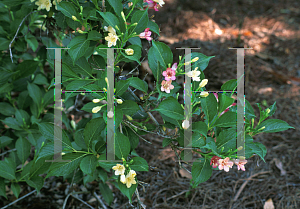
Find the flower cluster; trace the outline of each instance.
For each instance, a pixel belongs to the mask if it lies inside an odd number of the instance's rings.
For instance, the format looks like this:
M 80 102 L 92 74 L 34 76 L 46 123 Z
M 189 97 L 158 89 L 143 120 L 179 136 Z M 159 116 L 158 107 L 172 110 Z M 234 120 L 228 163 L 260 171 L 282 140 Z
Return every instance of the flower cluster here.
M 161 7 L 166 3 L 162 0 L 144 0 L 144 2 L 148 3 L 148 8 L 153 9 L 156 11 L 160 11 L 158 9 L 158 5 Z
M 115 46 L 116 46 L 116 43 L 119 38 L 116 34 L 116 32 L 114 28 L 110 26 L 106 27 L 108 26 L 104 26 L 104 30 L 110 33 L 107 34 L 109 35 L 105 37 L 105 40 L 108 41 L 108 47 Z
M 177 63 L 174 63 L 171 68 L 167 68 L 165 72 L 164 70 L 162 74 L 165 78 L 166 79 L 162 81 L 161 86 L 161 91 L 165 91 L 166 93 L 170 93 L 170 90 L 174 89 L 174 87 L 171 83 L 173 82 L 171 81 L 176 79 L 175 74 L 176 76 Z
M 130 170 L 125 177 L 125 167 L 123 165 L 119 164 L 116 164 L 118 165 L 112 167 L 113 170 L 115 170 L 115 175 L 120 175 L 120 182 L 123 182 L 121 183 L 126 184 L 127 188 L 130 188 L 132 184 L 136 184 L 137 182 L 135 180 L 136 172 L 134 170 Z
M 52 6 L 51 0 L 39 0 L 34 3 L 38 6 L 38 9 L 36 10 L 47 9 L 45 10 L 50 11 L 50 9 Z M 59 3 L 63 0 L 53 0 L 53 5 L 55 5 L 56 10 L 57 8 L 57 3 Z M 31 0 L 31 2 L 33 2 L 36 0 Z
M 238 166 L 238 170 L 242 170 L 245 171 L 245 167 L 244 166 L 247 162 L 247 160 L 235 159 L 232 162 L 227 156 L 225 159 L 221 159 L 221 157 L 215 156 L 214 155 L 211 159 L 210 166 L 211 164 L 213 168 L 219 168 L 219 170 L 223 170 L 227 172 L 228 172 L 230 167 L 231 169 L 234 163 L 235 164 Z

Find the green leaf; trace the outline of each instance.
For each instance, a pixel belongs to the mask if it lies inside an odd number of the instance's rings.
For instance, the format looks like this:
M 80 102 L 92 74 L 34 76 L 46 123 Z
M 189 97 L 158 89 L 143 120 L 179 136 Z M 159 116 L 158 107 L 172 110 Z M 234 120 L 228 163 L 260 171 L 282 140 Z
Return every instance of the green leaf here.
M 102 35 L 98 32 L 95 30 L 91 30 L 88 34 L 88 40 L 96 41 L 100 41 L 102 37 Z
M 116 85 L 116 96 L 120 96 L 128 89 L 129 85 L 129 80 L 121 80 L 117 82 Z
M 33 187 L 39 192 L 43 186 L 44 184 L 44 179 L 40 176 L 35 176 L 30 179 L 27 179 L 26 182 L 29 186 Z
M 207 119 L 209 124 L 211 123 L 213 119 L 217 114 L 217 104 L 218 104 L 216 99 L 213 93 L 210 93 L 207 97 L 201 98 L 200 98 L 202 110 L 203 110 Z
M 88 48 L 89 48 L 90 42 L 88 39 L 87 40 L 85 35 L 83 36 L 77 36 L 71 40 L 71 41 L 68 46 L 68 48 L 71 48 L 68 51 L 74 62 L 80 58 L 80 57 L 84 56 Z
M 245 117 L 250 121 L 251 119 L 256 117 L 254 111 L 253 107 L 251 105 L 248 100 L 245 99 Z M 241 103 L 242 105 L 242 102 Z
M 4 179 L 0 177 L 0 196 L 2 196 L 6 198 L 7 199 L 6 193 L 6 189 Z
M 4 102 L 0 102 L 0 113 L 3 115 L 7 116 L 11 116 L 15 114 L 15 110 L 13 106 L 11 104 Z
M 228 112 L 224 113 L 220 118 L 218 118 L 213 126 L 214 127 L 232 127 L 237 125 L 237 113 L 235 112 Z
M 12 190 L 14 195 L 15 195 L 16 198 L 18 198 L 21 191 L 20 185 L 18 183 L 14 182 L 12 182 L 11 186 L 11 190 Z
M 115 153 L 116 155 L 119 159 L 124 158 L 126 159 L 130 151 L 130 142 L 128 138 L 123 134 L 119 132 L 116 132 L 115 135 Z
M 119 127 L 119 126 L 123 119 L 123 112 L 122 110 L 118 105 L 115 109 L 115 127 Z
M 198 132 L 197 132 L 193 134 L 192 135 L 192 147 L 197 147 L 199 148 L 205 145 L 204 137 Z M 189 144 L 190 146 L 190 143 Z
M 198 67 L 201 71 L 204 71 L 208 65 L 211 58 L 215 57 L 213 56 L 207 56 L 201 53 L 195 52 L 194 51 L 191 55 L 191 59 L 196 58 L 194 57 L 199 57 L 199 60 L 194 63 L 193 64 L 194 67 Z M 189 61 L 188 59 L 187 61 Z
M 154 32 L 158 35 L 160 36 L 159 31 L 159 27 L 156 23 L 152 21 L 148 21 L 148 23 L 147 28 L 151 28 L 149 29 Z
M 37 175 L 46 173 L 51 165 L 51 162 L 46 162 L 46 160 L 51 160 L 53 159 L 52 156 L 47 156 L 47 157 L 40 158 L 35 161 L 37 162 L 33 162 L 33 163 L 30 169 L 30 173 L 28 177 L 30 179 Z M 53 155 L 54 148 L 52 151 L 52 155 Z
M 1 51 L 5 50 L 9 48 L 10 40 L 6 39 L 7 38 L 0 37 L 0 49 Z
M 1 136 L 0 139 L 0 148 L 2 148 L 10 144 L 13 140 L 12 138 L 5 136 Z
M 138 37 L 133 37 L 128 40 L 132 45 L 139 45 L 137 46 L 142 47 L 141 39 Z
M 101 136 L 100 136 L 102 131 L 103 131 L 106 126 L 106 124 L 102 117 L 98 117 L 100 118 L 95 118 L 88 122 L 84 130 L 84 139 L 85 143 L 89 149 L 91 145 L 91 142 L 95 140 L 99 140 Z
M 220 156 L 218 152 L 216 144 L 213 138 L 209 138 L 212 139 L 211 141 L 210 139 L 209 143 L 208 141 L 205 146 L 201 147 L 202 148 L 206 148 L 210 150 L 212 150 L 212 151 L 215 155 Z
M 28 140 L 21 137 L 16 141 L 16 144 L 17 154 L 22 163 L 26 163 L 25 162 L 29 156 L 30 155 L 31 145 L 28 141 Z
M 119 21 L 117 17 L 113 14 L 109 12 L 104 13 L 102 12 L 97 11 L 104 19 L 105 21 L 117 31 L 118 31 L 116 27 L 117 26 L 119 26 Z
M 170 62 L 172 65 L 173 59 L 173 55 L 171 50 L 166 44 L 159 42 L 155 42 L 153 39 L 152 43 L 152 47 L 149 49 L 148 58 L 149 66 L 152 71 L 155 78 L 157 80 L 157 82 L 162 74 L 161 68 L 160 70 L 158 62 L 162 65 L 165 70 L 167 66 Z
M 146 28 L 148 24 L 148 7 L 147 9 L 140 11 L 139 10 L 134 13 L 132 18 L 131 19 L 131 24 L 137 23 L 137 25 L 132 27 L 134 33 L 135 31 L 138 34 L 144 31 L 145 27 Z
M 68 162 L 55 162 L 51 165 L 48 173 L 46 177 L 47 178 L 51 176 L 65 176 L 69 174 L 75 170 L 79 165 L 83 157 L 88 154 L 78 153 L 70 153 L 62 156 L 62 160 L 65 161 L 70 161 Z
M 61 11 L 64 15 L 70 18 L 72 18 L 72 16 L 77 16 L 77 12 L 78 13 L 76 8 L 74 4 L 70 2 L 61 1 L 63 2 L 60 2 L 57 6 L 57 10 Z
M 90 174 L 90 175 L 96 170 L 97 162 L 97 157 L 94 155 L 87 155 L 89 156 L 85 156 L 82 160 L 80 164 L 80 167 L 82 171 L 86 174 Z
M 18 64 L 18 65 L 16 69 L 15 79 L 16 80 L 27 77 L 33 74 L 37 69 L 39 62 L 32 60 L 26 60 Z
M 228 91 L 234 91 L 237 86 L 237 79 L 233 79 L 231 80 L 230 80 L 225 83 L 221 86 L 221 90 Z
M 77 129 L 74 135 L 74 138 L 77 145 L 82 148 L 85 149 L 87 149 L 87 147 L 84 140 L 84 129 L 79 129 L 78 131 Z
M 221 149 L 223 146 L 224 148 L 223 152 L 225 153 L 226 152 L 230 149 L 234 150 L 235 149 L 236 149 L 236 138 L 237 131 L 236 133 L 236 128 L 231 128 L 224 130 L 220 132 L 221 133 L 217 136 L 216 145 L 218 149 Z
M 232 105 L 235 100 L 234 99 L 230 97 L 225 95 L 226 94 L 218 94 L 219 103 L 218 105 L 218 109 L 219 113 L 221 113 L 231 105 Z
M 3 120 L 1 121 L 11 128 L 17 130 L 24 130 L 19 126 L 23 125 L 19 123 L 16 119 L 11 117 L 8 117 Z
M 12 91 L 14 87 L 12 83 L 6 83 L 0 87 L 0 94 L 6 93 Z
M 112 203 L 113 199 L 113 194 L 111 190 L 107 184 L 100 182 L 99 185 L 99 189 L 104 199 L 108 204 L 109 206 Z
M 208 128 L 206 123 L 205 123 L 201 121 L 193 123 L 192 124 L 192 128 L 193 132 L 197 132 L 205 136 L 206 138 L 207 136 Z
M 34 78 L 34 79 L 33 83 L 38 85 L 42 85 L 46 84 L 44 85 L 49 85 L 48 82 L 48 81 L 45 75 L 43 74 L 39 74 L 41 73 L 37 74 Z
M 197 161 L 193 162 L 192 171 L 192 177 L 194 182 L 193 187 L 194 188 L 199 184 L 204 182 L 208 180 L 211 177 L 212 173 L 212 168 L 210 165 L 210 160 L 207 158 L 202 158 Z
M 135 191 L 137 187 L 138 182 L 137 181 L 135 176 L 136 183 L 137 182 L 136 184 L 132 184 L 130 188 L 127 188 L 126 184 L 124 184 L 121 182 L 120 181 L 120 177 L 118 180 L 118 184 L 119 190 L 120 190 L 122 194 L 126 195 L 129 199 L 130 203 L 132 203 L 132 196 Z
M 15 175 L 15 171 L 9 163 L 5 161 L 0 161 L 0 177 L 2 177 L 8 179 L 16 179 Z
M 30 33 L 28 33 L 25 35 L 25 39 L 26 41 L 33 51 L 34 52 L 37 50 L 38 46 L 38 42 L 36 38 Z
M 137 77 L 133 77 L 128 80 L 130 81 L 129 85 L 144 92 L 147 92 L 148 90 L 148 86 L 146 82 L 142 80 Z
M 118 105 L 121 109 L 123 113 L 124 114 L 128 115 L 132 115 L 136 113 L 139 109 L 139 108 L 136 102 L 135 102 L 131 100 L 127 100 L 125 101 L 120 105 Z
M 256 129 L 257 130 L 258 130 L 263 127 L 265 127 L 264 129 L 259 132 L 272 133 L 277 132 L 284 131 L 290 128 L 296 129 L 295 128 L 291 126 L 287 123 L 286 122 L 279 119 L 269 119 L 265 121 L 264 121 L 257 126 Z
M 39 127 L 39 129 L 42 135 L 47 139 L 51 140 L 53 142 L 55 139 L 62 142 L 62 146 L 65 146 L 71 149 L 72 149 L 71 143 L 69 138 L 65 132 L 66 131 L 57 126 L 53 124 L 49 123 L 37 123 Z M 56 138 L 56 134 L 54 135 L 54 126 L 56 126 L 56 129 L 55 129 L 57 132 L 60 128 L 62 131 L 62 138 Z
M 27 87 L 30 98 L 31 97 L 38 107 L 38 109 L 40 109 L 42 101 L 42 93 L 39 87 L 36 85 L 32 83 L 28 83 Z
M 122 11 L 123 11 L 123 8 L 122 1 L 118 0 L 108 0 L 109 3 L 112 7 L 117 15 L 120 16 Z
M 82 57 L 76 61 L 76 64 L 80 67 L 82 71 L 81 74 L 86 76 L 93 77 L 92 74 L 92 70 L 90 65 L 86 59 L 85 57 Z
M 82 89 L 82 87 L 87 85 L 93 82 L 92 80 L 75 80 L 73 81 L 67 85 L 66 89 L 69 90 L 75 91 L 81 89 Z
M 169 145 L 174 139 L 170 138 L 164 138 L 162 144 L 163 147 L 165 147 Z
M 130 168 L 135 171 L 149 171 L 148 163 L 147 162 L 144 158 L 138 157 L 134 157 L 132 158 L 133 162 L 134 163 L 130 164 Z
M 15 114 L 15 118 L 16 118 L 19 124 L 24 124 L 24 121 L 28 126 L 30 123 L 30 118 L 29 114 L 25 111 L 23 110 L 19 110 L 17 109 Z
M 176 99 L 172 97 L 168 97 L 168 98 L 162 101 L 156 109 L 152 110 L 153 111 L 157 111 L 173 119 L 178 120 L 183 120 L 184 118 L 184 114 L 183 110 L 181 106 Z

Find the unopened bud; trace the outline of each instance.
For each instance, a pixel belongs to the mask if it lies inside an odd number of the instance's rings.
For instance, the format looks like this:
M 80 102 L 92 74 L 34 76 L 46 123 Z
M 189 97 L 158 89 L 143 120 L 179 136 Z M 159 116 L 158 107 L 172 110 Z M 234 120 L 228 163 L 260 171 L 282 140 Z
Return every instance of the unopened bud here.
M 204 79 L 200 82 L 199 87 L 201 88 L 205 86 L 208 82 L 208 79 Z
M 107 91 L 107 89 L 105 88 L 102 89 L 105 91 Z
M 126 22 L 126 19 L 123 11 L 122 10 L 121 15 L 122 17 L 125 22 Z
M 81 34 L 84 34 L 85 32 L 79 29 L 78 28 L 78 32 Z
M 181 105 L 182 109 L 185 109 L 182 103 Z
M 93 101 L 92 99 L 93 103 L 99 103 L 100 101 L 100 99 L 93 99 Z
M 76 16 L 72 16 L 72 18 L 74 21 L 78 21 L 77 20 Z
M 108 85 L 108 79 L 109 78 L 105 77 L 105 80 Z
M 243 146 L 241 146 L 237 148 L 237 151 L 239 151 L 243 149 Z
M 101 155 L 97 154 L 97 158 L 101 157 L 99 156 Z
M 162 128 L 164 132 L 166 131 L 166 127 L 164 125 Z
M 261 131 L 265 129 L 265 126 L 264 126 L 259 129 L 257 130 L 260 131 Z
M 202 97 L 206 97 L 210 94 L 208 92 L 204 92 L 204 91 L 200 93 L 200 96 Z
M 120 104 L 124 103 L 123 102 L 122 99 L 117 99 L 117 103 Z
M 195 62 L 199 60 L 199 57 L 196 57 L 192 59 L 192 62 Z
M 179 61 L 181 61 L 182 57 L 183 56 L 179 56 Z
M 267 115 L 268 114 L 270 113 L 270 109 L 268 107 L 266 110 Z
M 127 115 L 125 115 L 129 121 L 133 120 L 131 116 Z

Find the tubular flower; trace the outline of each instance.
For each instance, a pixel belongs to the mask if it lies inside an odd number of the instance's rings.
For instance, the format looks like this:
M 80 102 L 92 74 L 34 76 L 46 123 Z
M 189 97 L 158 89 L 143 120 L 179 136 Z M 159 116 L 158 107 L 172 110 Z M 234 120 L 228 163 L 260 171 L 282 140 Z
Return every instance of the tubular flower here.
M 201 71 L 197 71 L 198 67 L 197 66 L 194 70 L 187 73 L 187 76 L 192 78 L 194 82 L 195 81 L 200 81 L 200 79 L 199 75 L 201 74 Z
M 115 35 L 116 35 L 116 30 L 111 26 L 107 26 L 109 27 L 105 26 L 104 25 L 104 30 Z
M 235 159 L 234 162 L 238 167 L 238 170 L 240 170 L 240 169 L 244 171 L 245 171 L 245 167 L 244 166 L 247 162 L 247 160 L 245 160 Z
M 150 30 L 149 32 L 150 28 L 146 28 L 144 32 L 140 33 L 139 37 L 142 38 L 144 38 L 148 40 L 149 41 L 153 40 L 152 39 L 151 35 L 152 33 Z
M 136 184 L 135 178 L 136 174 L 137 173 L 133 170 L 130 170 L 128 174 L 126 176 L 124 182 L 120 181 L 125 184 L 126 184 L 127 188 L 130 188 L 132 184 Z
M 100 111 L 102 107 L 103 106 L 97 106 L 93 108 L 92 111 L 94 113 L 96 113 Z
M 48 11 L 50 11 L 50 9 L 52 5 L 50 0 L 40 0 L 34 3 L 38 6 L 38 10 L 45 9 Z
M 203 97 L 207 97 L 209 94 L 210 93 L 204 91 L 200 93 L 200 96 Z
M 116 166 L 113 166 L 112 169 L 115 170 L 115 175 L 124 175 L 125 171 L 125 167 L 124 166 L 120 164 L 116 164 Z
M 167 81 L 163 80 L 161 84 L 162 86 L 161 87 L 161 91 L 165 91 L 166 93 L 170 93 L 170 90 L 174 89 L 174 87 L 171 83 L 172 81 L 171 80 Z
M 176 73 L 177 63 L 174 63 L 172 67 L 173 68 L 167 68 L 166 71 L 163 71 L 163 76 L 165 76 L 165 80 L 167 81 L 171 80 L 175 80 L 177 78 L 175 77 Z
M 213 168 L 215 168 L 219 166 L 219 164 L 218 160 L 222 158 L 221 157 L 215 156 L 214 155 L 211 159 L 210 166 L 211 164 Z
M 233 106 L 236 106 L 238 104 L 234 103 L 231 105 L 223 111 L 220 115 L 220 116 L 227 112 L 228 110 L 229 112 L 229 108 Z M 218 98 L 218 94 L 217 93 L 213 93 L 216 98 L 217 102 L 219 101 Z
M 205 86 L 208 82 L 208 79 L 204 79 L 200 82 L 199 87 L 201 88 Z
M 105 40 L 108 41 L 108 47 L 115 46 L 116 46 L 116 43 L 118 39 L 118 36 L 112 33 L 109 33 L 107 37 L 105 37 Z
M 98 99 L 93 99 L 92 102 L 94 103 L 98 103 L 102 100 Z
M 223 170 L 224 168 L 224 171 L 228 172 L 230 167 L 231 169 L 233 165 L 233 162 L 229 160 L 229 157 L 224 158 L 226 159 L 220 159 L 218 160 L 219 166 L 219 170 Z
M 126 49 L 125 48 L 125 53 L 128 55 L 133 55 L 134 54 L 134 50 L 130 48 Z

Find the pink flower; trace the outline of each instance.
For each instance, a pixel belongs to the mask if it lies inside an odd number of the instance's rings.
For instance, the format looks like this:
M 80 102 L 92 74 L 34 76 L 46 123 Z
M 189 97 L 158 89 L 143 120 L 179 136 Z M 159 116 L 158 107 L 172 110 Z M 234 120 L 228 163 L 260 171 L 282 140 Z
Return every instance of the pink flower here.
M 238 170 L 240 170 L 240 169 L 244 171 L 245 171 L 245 167 L 244 166 L 247 162 L 247 160 L 243 160 L 238 159 L 234 160 L 234 163 L 238 166 Z
M 211 159 L 210 166 L 211 164 L 213 168 L 215 168 L 219 165 L 218 160 L 221 159 L 221 158 L 217 156 L 213 156 Z
M 176 73 L 177 63 L 174 63 L 172 66 L 172 68 L 167 68 L 166 71 L 163 71 L 163 76 L 165 76 L 165 80 L 167 81 L 171 80 L 175 80 L 177 78 L 175 77 Z
M 149 41 L 150 41 L 153 39 L 150 37 L 152 32 L 148 30 L 151 28 L 146 28 L 144 32 L 140 33 L 139 37 L 141 38 L 145 38 Z
M 233 162 L 229 160 L 229 157 L 224 158 L 226 159 L 220 159 L 218 160 L 219 166 L 219 170 L 223 170 L 224 168 L 224 171 L 228 172 L 230 167 L 231 169 L 233 165 Z
M 163 80 L 161 84 L 162 86 L 161 87 L 161 91 L 165 91 L 166 93 L 170 93 L 170 90 L 174 89 L 174 86 L 171 84 L 172 80 L 167 81 Z
M 143 1 L 148 3 L 148 7 L 151 9 L 154 9 L 155 11 L 159 11 L 158 8 L 158 4 L 162 7 L 163 4 L 165 4 L 163 0 L 145 0 Z

